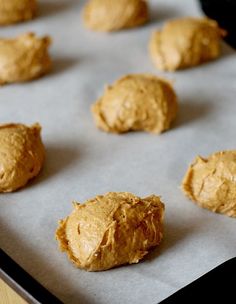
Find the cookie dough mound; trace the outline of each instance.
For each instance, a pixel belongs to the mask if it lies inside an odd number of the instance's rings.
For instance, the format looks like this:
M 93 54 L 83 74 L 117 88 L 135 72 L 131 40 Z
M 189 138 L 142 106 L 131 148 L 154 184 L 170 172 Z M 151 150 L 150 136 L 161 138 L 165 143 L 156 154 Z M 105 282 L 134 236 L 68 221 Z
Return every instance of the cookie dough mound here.
M 84 9 L 83 17 L 85 26 L 90 29 L 97 31 L 105 31 L 103 32 L 115 31 L 126 28 L 130 28 L 138 26 L 143 24 L 147 22 L 148 18 L 148 6 L 146 1 L 142 0 L 121 0 L 117 1 L 105 0 L 90 0 Z
M 103 96 L 92 106 L 92 110 L 96 125 L 101 129 L 107 132 L 120 133 L 131 131 L 137 131 L 142 130 L 154 133 L 160 133 L 170 128 L 170 125 L 176 116 L 177 112 L 177 98 L 171 84 L 165 80 L 152 75 L 144 74 L 138 74 L 134 75 L 127 75 L 120 79 L 113 85 L 107 87 Z
M 5 124 L 0 126 L 0 192 L 11 192 L 26 185 L 28 181 L 38 174 L 43 164 L 45 152 L 40 135 L 41 128 L 39 124 L 35 124 L 30 127 L 28 127 L 22 124 Z
M 236 150 L 228 151 L 218 152 L 209 156 L 207 159 L 198 156 L 189 168 L 182 182 L 182 189 L 186 195 L 200 206 L 209 210 L 227 215 L 232 217 L 236 217 Z
M 51 42 L 50 38 L 48 36 L 41 38 L 36 37 L 34 33 L 28 33 L 19 36 L 14 39 L 0 39 L 0 85 L 8 83 L 28 81 L 39 77 L 46 73 L 50 70 L 51 66 L 51 60 L 48 53 L 48 48 Z
M 182 19 L 177 19 L 167 22 L 162 31 L 158 31 L 153 33 L 150 41 L 149 48 L 152 59 L 157 68 L 161 70 L 173 71 L 198 65 L 216 58 L 220 56 L 220 43 L 221 37 L 225 35 L 224 31 L 220 29 L 216 21 L 204 18 L 180 18 Z
M 90 271 L 100 271 L 109 269 L 120 265 L 127 264 L 138 263 L 148 252 L 153 247 L 158 245 L 162 239 L 162 226 L 164 210 L 164 205 L 158 196 L 153 195 L 142 199 L 130 193 L 124 192 L 111 192 L 104 195 L 97 196 L 83 204 L 75 203 L 73 212 L 68 217 L 61 221 L 56 233 L 56 237 L 60 244 L 61 250 L 66 252 L 70 260 L 78 267 Z
M 6 25 L 24 21 L 32 19 L 36 14 L 37 7 L 36 0 L 0 0 L 0 25 Z

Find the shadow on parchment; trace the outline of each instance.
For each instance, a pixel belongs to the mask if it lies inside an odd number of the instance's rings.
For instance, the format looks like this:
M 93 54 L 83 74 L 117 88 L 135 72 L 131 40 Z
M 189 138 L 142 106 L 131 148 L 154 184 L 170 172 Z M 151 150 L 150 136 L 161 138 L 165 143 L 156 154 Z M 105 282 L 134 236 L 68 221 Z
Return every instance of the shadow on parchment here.
M 43 2 L 39 2 L 38 7 L 38 17 L 41 18 L 59 14 L 69 9 L 73 6 L 78 4 L 78 1 L 76 0 L 63 0 L 65 1 L 61 1 L 47 2 L 48 1 Z
M 180 14 L 176 7 L 169 7 L 159 6 L 157 5 L 156 7 L 152 7 L 149 11 L 150 17 L 150 23 L 166 22 L 170 20 L 171 19 L 180 17 Z
M 76 65 L 77 65 L 80 60 L 78 58 L 60 57 L 62 58 L 57 57 L 52 59 L 52 69 L 48 75 L 45 76 L 47 77 L 54 76 L 59 74 L 62 73 L 63 73 L 72 68 Z
M 69 145 L 62 146 L 63 143 L 56 145 L 45 145 L 46 151 L 46 156 L 44 165 L 40 174 L 31 181 L 28 186 L 33 186 L 54 177 L 55 175 L 62 174 L 67 170 L 72 167 L 75 162 L 81 157 L 81 152 L 72 147 L 67 146 Z
M 167 217 L 164 223 L 163 239 L 160 245 L 155 248 L 145 257 L 143 261 L 148 263 L 163 255 L 164 255 L 170 251 L 175 251 L 175 247 L 181 247 L 184 242 L 192 241 L 192 236 L 196 235 L 196 233 L 203 233 L 204 235 L 204 230 L 207 225 L 207 219 L 210 211 L 199 209 L 199 215 L 194 217 L 195 218 L 189 217 L 191 218 L 182 217 L 176 214 L 172 214 L 172 216 Z M 196 204 L 193 208 L 200 209 Z
M 164 236 L 163 240 L 160 245 L 155 248 L 148 254 L 146 258 L 144 258 L 144 262 L 146 261 L 150 261 L 150 262 L 163 254 L 164 254 L 170 250 L 172 250 L 175 246 L 179 246 L 182 241 L 188 236 L 193 234 L 195 230 L 199 228 L 199 222 L 193 222 L 186 225 L 186 223 L 181 223 L 181 221 L 175 222 L 174 223 L 174 218 L 173 221 L 167 220 L 166 221 L 164 225 Z
M 199 119 L 199 121 L 204 119 L 214 111 L 214 104 L 207 101 L 202 101 L 197 103 L 190 99 L 187 101 L 183 100 L 182 103 L 180 100 L 179 107 L 177 117 L 173 124 L 173 128 L 177 128 L 194 122 Z

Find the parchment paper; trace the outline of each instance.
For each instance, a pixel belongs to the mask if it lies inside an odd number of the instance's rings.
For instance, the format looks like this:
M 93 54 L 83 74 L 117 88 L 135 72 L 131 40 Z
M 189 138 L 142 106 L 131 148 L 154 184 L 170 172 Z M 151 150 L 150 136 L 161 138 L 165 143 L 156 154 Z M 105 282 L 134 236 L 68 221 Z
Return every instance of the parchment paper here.
M 50 34 L 54 41 L 51 51 L 55 68 L 53 73 L 39 80 L 24 84 L 0 87 L 0 121 L 31 124 L 37 121 L 43 126 L 43 138 L 47 151 L 47 158 L 42 174 L 25 188 L 15 193 L 0 195 L 0 246 L 17 262 L 47 288 L 66 303 L 99 304 L 156 303 L 236 254 L 236 220 L 201 209 L 185 198 L 179 187 L 188 165 L 198 155 L 207 156 L 215 151 L 236 148 L 236 56 L 234 51 L 223 44 L 223 55 L 219 60 L 191 69 L 175 73 L 160 73 L 152 65 L 147 50 L 147 45 L 152 31 L 162 26 L 167 19 L 187 15 L 197 16 L 201 14 L 197 1 L 187 0 L 168 0 L 150 1 L 153 19 L 147 26 L 112 34 L 93 33 L 83 28 L 80 13 L 85 1 L 68 0 L 48 1 L 40 1 L 40 16 L 32 22 L 0 29 L 0 36 L 13 36 L 28 31 L 34 31 L 39 34 Z M 122 267 L 105 272 L 91 273 L 76 269 L 58 249 L 54 236 L 58 220 L 71 213 L 73 200 L 82 201 L 108 191 L 130 191 L 142 197 L 153 193 L 161 196 L 166 205 L 165 228 L 165 238 L 160 247 L 155 250 L 142 262 L 136 265 Z M 173 129 L 159 136 L 140 132 L 121 135 L 106 134 L 96 129 L 90 111 L 90 106 L 102 93 L 105 84 L 111 83 L 123 74 L 149 72 L 164 76 L 175 81 L 174 85 L 179 98 L 180 108 L 178 118 Z

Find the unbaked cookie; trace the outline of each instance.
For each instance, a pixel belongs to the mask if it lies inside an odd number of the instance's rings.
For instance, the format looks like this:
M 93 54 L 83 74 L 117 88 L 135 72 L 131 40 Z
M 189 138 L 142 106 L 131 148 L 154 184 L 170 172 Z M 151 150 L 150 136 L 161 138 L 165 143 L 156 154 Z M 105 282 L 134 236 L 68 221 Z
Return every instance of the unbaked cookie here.
M 10 24 L 24 21 L 32 19 L 36 14 L 37 7 L 36 0 L 0 0 L 0 25 L 6 25 Z
M 124 264 L 138 263 L 148 252 L 151 248 L 158 245 L 162 239 L 163 233 L 163 225 L 164 205 L 158 196 L 153 195 L 142 199 L 130 193 L 124 192 L 111 192 L 104 195 L 97 196 L 83 204 L 75 203 L 73 212 L 68 217 L 61 221 L 56 233 L 56 237 L 59 242 L 61 250 L 66 252 L 70 260 L 78 267 L 90 271 L 97 271 L 106 270 Z
M 40 134 L 41 128 L 39 124 L 35 124 L 30 127 L 20 124 L 15 124 L 10 124 L 0 125 L 0 192 L 11 192 L 26 185 L 28 181 L 38 174 L 42 167 L 45 153 Z
M 36 37 L 36 35 L 32 33 L 28 33 L 19 36 L 14 39 L 0 39 L 0 85 L 8 83 L 28 81 L 39 77 L 46 73 L 50 70 L 51 66 L 51 61 L 50 57 L 48 53 L 48 48 L 52 40 L 48 36 L 40 38 Z
M 97 127 L 107 132 L 120 133 L 131 131 L 137 131 L 142 130 L 154 133 L 160 133 L 170 128 L 171 123 L 177 115 L 177 98 L 171 84 L 165 80 L 149 74 L 134 74 L 125 76 L 112 85 L 107 87 L 104 94 L 92 107 L 93 114 Z
M 184 18 L 172 20 L 167 23 L 161 31 L 157 31 L 153 33 L 150 41 L 149 48 L 152 59 L 158 69 L 162 70 L 173 71 L 198 65 L 216 58 L 220 56 L 220 43 L 221 37 L 225 35 L 225 31 L 220 29 L 216 21 L 204 18 L 192 18 Z
M 121 0 L 117 1 L 105 0 L 90 0 L 86 5 L 84 9 L 83 16 L 85 26 L 90 29 L 97 31 L 105 31 L 103 32 L 116 31 L 122 29 L 134 27 L 141 25 L 147 22 L 148 18 L 148 6 L 146 0 Z
M 188 170 L 182 182 L 182 189 L 186 195 L 200 206 L 209 210 L 227 215 L 232 217 L 236 217 L 236 150 L 231 151 L 226 151 L 214 153 L 207 158 L 203 158 L 198 156 Z

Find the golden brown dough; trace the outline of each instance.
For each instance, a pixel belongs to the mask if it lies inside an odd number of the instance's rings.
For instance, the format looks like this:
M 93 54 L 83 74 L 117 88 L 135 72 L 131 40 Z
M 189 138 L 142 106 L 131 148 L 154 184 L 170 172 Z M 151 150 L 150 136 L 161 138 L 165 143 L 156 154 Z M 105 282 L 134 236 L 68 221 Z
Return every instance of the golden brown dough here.
M 90 29 L 97 31 L 105 31 L 103 32 L 116 31 L 122 29 L 134 27 L 141 25 L 147 22 L 148 18 L 148 6 L 146 0 L 121 0 L 117 1 L 105 0 L 90 0 L 86 5 L 84 9 L 83 16 L 85 26 Z
M 173 71 L 198 65 L 216 58 L 220 56 L 220 43 L 221 37 L 225 35 L 224 31 L 220 29 L 216 21 L 204 18 L 192 18 L 184 18 L 172 20 L 166 23 L 164 27 L 161 31 L 157 31 L 152 34 L 149 46 L 150 54 L 154 63 L 158 69 L 162 70 Z
M 211 155 L 207 159 L 198 156 L 188 170 L 182 182 L 182 189 L 186 195 L 200 206 L 209 210 L 227 215 L 232 217 L 236 217 L 236 150 L 228 151 L 218 152 Z
M 37 7 L 36 0 L 0 0 L 0 25 L 6 25 L 24 21 L 32 19 L 36 14 Z
M 165 80 L 149 74 L 137 74 L 135 75 L 127 75 L 117 81 L 111 86 L 107 87 L 103 96 L 92 106 L 92 110 L 96 125 L 101 129 L 107 132 L 120 133 L 131 131 L 137 131 L 142 130 L 154 133 L 160 133 L 170 128 L 170 125 L 176 116 L 177 112 L 177 98 L 171 84 Z
M 142 199 L 130 193 L 124 192 L 111 192 L 104 195 L 97 196 L 92 199 L 87 201 L 82 205 L 78 203 L 74 204 L 74 211 L 68 217 L 61 221 L 56 233 L 56 237 L 59 242 L 61 250 L 66 252 L 70 260 L 78 267 L 90 271 L 97 271 L 106 270 L 124 264 L 138 263 L 148 252 L 151 248 L 159 244 L 162 239 L 162 226 L 164 210 L 164 205 L 158 196 L 153 195 L 146 198 Z
M 50 57 L 48 53 L 48 48 L 51 42 L 50 37 L 46 36 L 42 38 L 38 38 L 32 33 L 28 33 L 19 36 L 14 39 L 0 39 L 0 85 L 8 83 L 28 81 L 39 77 L 48 72 L 51 68 L 51 61 Z
M 43 164 L 45 152 L 44 151 L 44 147 L 42 143 L 40 134 L 41 128 L 39 124 L 35 124 L 30 127 L 28 127 L 22 124 L 15 124 L 10 124 L 0 125 L 0 192 L 11 192 L 26 185 L 28 181 L 38 174 Z

